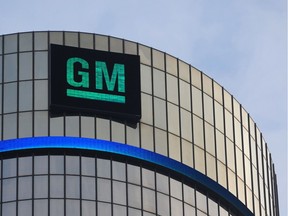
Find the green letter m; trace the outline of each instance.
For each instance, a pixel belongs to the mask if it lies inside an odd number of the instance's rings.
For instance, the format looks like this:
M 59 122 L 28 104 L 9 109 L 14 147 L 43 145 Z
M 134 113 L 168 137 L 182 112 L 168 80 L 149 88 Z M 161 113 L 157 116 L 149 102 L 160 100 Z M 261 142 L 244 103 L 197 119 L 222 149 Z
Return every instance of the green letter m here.
M 110 78 L 108 72 L 107 68 L 106 63 L 101 61 L 97 61 L 95 62 L 96 70 L 96 89 L 103 90 L 103 75 L 104 73 L 104 77 L 107 87 L 108 91 L 114 91 L 117 75 L 118 77 L 118 92 L 126 93 L 125 92 L 125 69 L 123 64 L 114 64 L 113 71 L 111 76 Z

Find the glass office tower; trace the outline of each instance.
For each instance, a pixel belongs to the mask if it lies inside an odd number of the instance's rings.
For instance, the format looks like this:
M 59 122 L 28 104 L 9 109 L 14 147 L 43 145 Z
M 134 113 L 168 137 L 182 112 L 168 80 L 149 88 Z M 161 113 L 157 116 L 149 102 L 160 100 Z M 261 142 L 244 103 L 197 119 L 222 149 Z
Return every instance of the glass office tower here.
M 0 36 L 0 156 L 0 193 L 0 216 L 150 216 L 154 215 L 169 216 L 202 216 L 206 215 L 217 216 L 241 215 L 278 216 L 277 184 L 274 166 L 264 138 L 251 117 L 236 99 L 214 80 L 192 66 L 166 53 L 141 44 L 126 40 L 98 34 L 73 32 L 54 32 L 36 32 L 18 33 Z M 140 57 L 141 102 L 142 116 L 136 127 L 98 115 L 69 115 L 51 116 L 49 109 L 49 99 L 51 87 L 49 83 L 49 56 L 50 44 L 136 55 Z

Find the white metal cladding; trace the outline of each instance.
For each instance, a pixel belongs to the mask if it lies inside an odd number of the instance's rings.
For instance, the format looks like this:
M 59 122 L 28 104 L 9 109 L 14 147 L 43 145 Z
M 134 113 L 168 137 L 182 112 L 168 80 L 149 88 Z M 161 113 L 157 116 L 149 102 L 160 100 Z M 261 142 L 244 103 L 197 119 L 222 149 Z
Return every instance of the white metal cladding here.
M 96 34 L 73 32 L 28 32 L 0 36 L 0 83 L 1 140 L 26 137 L 49 136 L 69 136 L 94 138 L 108 140 L 143 148 L 166 156 L 181 162 L 203 173 L 226 188 L 243 202 L 256 215 L 277 215 L 277 195 L 275 175 L 272 160 L 265 141 L 256 125 L 250 116 L 237 100 L 222 87 L 212 79 L 192 66 L 168 54 L 141 44 L 122 39 Z M 141 67 L 141 84 L 142 118 L 136 129 L 124 125 L 110 120 L 93 117 L 79 116 L 67 116 L 50 119 L 48 111 L 48 49 L 50 43 L 85 48 L 107 51 L 140 55 Z

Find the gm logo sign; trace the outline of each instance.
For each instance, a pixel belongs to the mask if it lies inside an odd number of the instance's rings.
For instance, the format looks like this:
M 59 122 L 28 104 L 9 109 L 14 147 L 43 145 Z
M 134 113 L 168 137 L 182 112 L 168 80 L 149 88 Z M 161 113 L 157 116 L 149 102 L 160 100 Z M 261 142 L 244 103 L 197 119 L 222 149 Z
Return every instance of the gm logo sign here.
M 135 55 L 122 54 L 118 53 L 107 52 L 77 48 L 51 44 L 49 53 L 50 69 L 49 85 L 50 90 L 49 101 L 49 105 L 50 113 L 52 117 L 64 115 L 84 115 L 101 117 L 126 123 L 131 126 L 135 126 L 141 117 L 140 79 L 140 57 Z

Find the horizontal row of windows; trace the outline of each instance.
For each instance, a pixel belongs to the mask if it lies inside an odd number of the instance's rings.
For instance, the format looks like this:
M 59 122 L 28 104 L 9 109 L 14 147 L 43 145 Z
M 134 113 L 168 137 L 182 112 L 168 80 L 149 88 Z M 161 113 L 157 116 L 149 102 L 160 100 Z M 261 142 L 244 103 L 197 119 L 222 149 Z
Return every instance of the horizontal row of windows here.
M 2 215 L 16 216 L 17 209 L 23 211 L 18 211 L 18 216 L 28 216 L 34 207 L 34 213 L 39 216 L 38 207 L 43 206 L 42 215 L 48 214 L 50 205 L 50 216 L 55 215 L 51 212 L 57 211 L 57 216 L 61 215 L 78 216 L 95 215 L 95 210 L 100 215 L 131 215 L 127 211 L 131 208 L 140 213 L 143 211 L 152 215 L 185 215 L 189 216 L 198 215 L 229 216 L 229 210 L 218 201 L 215 201 L 203 193 L 177 180 L 167 176 L 170 173 L 161 174 L 143 167 L 122 162 L 90 157 L 79 156 L 43 155 L 41 156 L 23 157 L 8 159 L 3 159 L 1 162 L 2 177 L 1 182 L 1 203 Z M 126 209 L 121 213 L 112 211 L 106 214 L 107 208 L 103 213 L 100 206 L 104 203 L 111 207 Z M 71 212 L 67 209 L 71 203 L 74 203 L 74 211 Z M 58 207 L 54 206 L 57 199 Z M 89 210 L 85 206 L 89 203 Z M 84 213 L 81 209 L 88 211 Z

